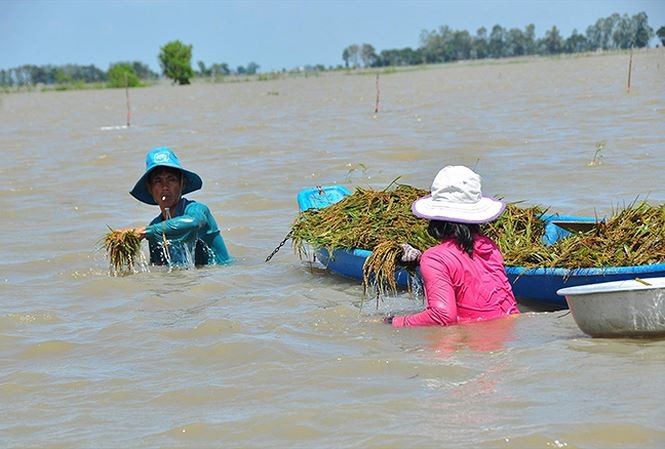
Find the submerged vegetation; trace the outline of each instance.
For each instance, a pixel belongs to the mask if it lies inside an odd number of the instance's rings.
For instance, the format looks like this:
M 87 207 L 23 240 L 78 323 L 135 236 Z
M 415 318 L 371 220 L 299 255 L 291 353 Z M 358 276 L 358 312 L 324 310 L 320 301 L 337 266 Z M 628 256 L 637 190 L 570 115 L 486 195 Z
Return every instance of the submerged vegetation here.
M 109 261 L 111 274 L 116 276 L 127 273 L 135 272 L 136 260 L 140 255 L 141 241 L 139 235 L 133 230 L 115 230 L 111 229 L 104 237 L 102 243 Z
M 481 226 L 483 233 L 496 242 L 503 254 L 506 265 L 530 268 L 538 267 L 575 269 L 580 268 L 639 265 L 665 263 L 665 205 L 653 206 L 645 202 L 637 202 L 615 211 L 607 220 L 598 220 L 588 231 L 574 233 L 549 245 L 544 244 L 545 222 L 542 218 L 549 211 L 539 206 L 523 207 L 518 203 L 508 204 L 504 213 L 495 221 Z M 396 290 L 394 271 L 402 254 L 401 243 L 407 243 L 422 251 L 439 243 L 427 233 L 428 221 L 414 216 L 411 211 L 411 202 L 430 192 L 406 185 L 391 186 L 381 191 L 358 188 L 353 194 L 323 209 L 310 209 L 299 214 L 293 224 L 291 233 L 294 249 L 301 259 L 307 257 L 309 248 L 324 248 L 331 253 L 334 248 L 349 249 L 359 248 L 373 251 L 364 264 L 364 288 L 368 287 L 370 278 L 375 279 L 379 291 Z

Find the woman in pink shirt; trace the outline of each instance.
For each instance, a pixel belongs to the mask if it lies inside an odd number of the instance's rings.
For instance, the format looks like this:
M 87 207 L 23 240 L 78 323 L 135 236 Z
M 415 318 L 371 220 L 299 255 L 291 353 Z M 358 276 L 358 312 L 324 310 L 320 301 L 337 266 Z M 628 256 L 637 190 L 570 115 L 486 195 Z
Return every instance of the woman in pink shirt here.
M 503 258 L 496 244 L 481 233 L 480 224 L 492 221 L 501 215 L 506 205 L 501 201 L 482 196 L 480 176 L 465 166 L 446 166 L 437 175 L 433 182 L 430 195 L 416 200 L 412 206 L 413 213 L 419 217 L 429 219 L 428 233 L 441 242 L 423 253 L 407 244 L 402 245 L 404 250 L 403 261 L 419 261 L 427 305 L 424 311 L 412 315 L 388 317 L 384 320 L 394 327 L 440 325 L 449 325 L 473 321 L 489 320 L 519 313 L 510 284 L 505 273 Z

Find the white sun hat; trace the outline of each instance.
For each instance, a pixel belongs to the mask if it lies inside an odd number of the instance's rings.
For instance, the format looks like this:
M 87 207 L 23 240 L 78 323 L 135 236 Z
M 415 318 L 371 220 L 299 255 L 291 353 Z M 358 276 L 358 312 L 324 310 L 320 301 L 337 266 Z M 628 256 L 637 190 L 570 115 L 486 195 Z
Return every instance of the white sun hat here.
M 412 211 L 416 216 L 427 219 L 474 224 L 490 222 L 499 217 L 505 208 L 505 204 L 501 201 L 494 198 L 483 196 L 481 190 L 481 181 L 480 176 L 470 169 L 464 166 L 445 166 L 436 176 L 431 187 L 431 194 L 416 200 L 412 205 Z

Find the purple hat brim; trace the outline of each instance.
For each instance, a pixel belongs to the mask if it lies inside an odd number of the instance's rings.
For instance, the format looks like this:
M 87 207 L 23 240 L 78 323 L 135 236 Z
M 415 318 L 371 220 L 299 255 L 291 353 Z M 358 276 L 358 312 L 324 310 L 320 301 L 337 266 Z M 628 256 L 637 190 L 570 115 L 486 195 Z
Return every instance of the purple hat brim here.
M 430 207 L 433 203 L 431 194 L 413 201 L 411 208 L 412 212 L 415 216 L 426 219 L 471 224 L 480 224 L 490 222 L 498 218 L 503 212 L 506 206 L 503 201 L 490 197 L 483 196 L 481 200 L 483 203 L 494 207 L 488 208 L 470 208 L 466 210 L 456 209 L 449 207 L 442 206 L 435 208 Z M 423 205 L 426 205 L 430 212 L 422 211 Z

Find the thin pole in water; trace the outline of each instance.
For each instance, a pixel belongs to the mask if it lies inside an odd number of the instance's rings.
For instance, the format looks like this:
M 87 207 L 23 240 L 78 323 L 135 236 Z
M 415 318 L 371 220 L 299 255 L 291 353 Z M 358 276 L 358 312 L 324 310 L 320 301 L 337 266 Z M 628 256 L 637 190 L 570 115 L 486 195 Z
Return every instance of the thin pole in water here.
M 631 47 L 630 53 L 627 82 L 627 92 L 630 93 L 631 89 L 631 82 L 632 66 L 633 50 Z
M 129 94 L 128 85 L 128 77 L 127 73 L 124 74 L 125 80 L 126 99 L 127 113 L 127 122 L 126 120 L 127 127 L 130 127 L 131 115 L 131 111 Z
M 374 113 L 378 113 L 379 111 L 379 100 L 380 96 L 379 79 L 379 75 L 377 72 L 376 79 L 376 96 L 375 109 Z

